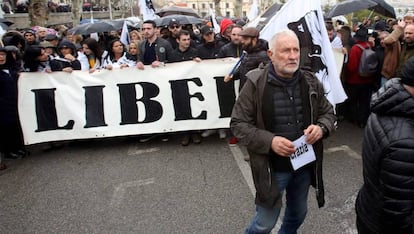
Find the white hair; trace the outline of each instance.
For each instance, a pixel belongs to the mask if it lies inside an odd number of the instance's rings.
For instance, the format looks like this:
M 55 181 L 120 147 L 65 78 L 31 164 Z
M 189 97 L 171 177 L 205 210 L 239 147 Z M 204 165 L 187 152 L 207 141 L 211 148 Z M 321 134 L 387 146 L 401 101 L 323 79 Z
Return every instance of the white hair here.
M 284 29 L 284 30 L 277 32 L 271 39 L 269 45 L 269 50 L 273 52 L 274 52 L 277 45 L 278 45 L 278 41 L 280 37 L 285 36 L 286 36 L 290 37 L 298 42 L 299 45 L 299 40 L 297 36 L 294 31 L 293 31 L 289 29 Z

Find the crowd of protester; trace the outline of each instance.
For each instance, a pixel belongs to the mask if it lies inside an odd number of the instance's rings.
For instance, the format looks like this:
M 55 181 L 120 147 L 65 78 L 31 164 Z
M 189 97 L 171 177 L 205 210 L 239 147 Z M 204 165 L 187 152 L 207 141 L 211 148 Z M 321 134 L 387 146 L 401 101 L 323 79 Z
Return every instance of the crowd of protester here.
M 11 133 L 18 142 L 16 147 L 1 140 L 3 158 L 23 158 L 27 153 L 24 149 L 17 112 L 16 84 L 20 72 L 44 72 L 48 73 L 56 71 L 71 72 L 75 70 L 94 72 L 99 69 L 111 69 L 130 67 L 144 70 L 144 65 L 159 66 L 164 63 L 191 60 L 199 61 L 224 57 L 240 57 L 245 50 L 246 55 L 239 68 L 232 76 L 226 76 L 224 80 L 239 79 L 242 87 L 246 79 L 247 72 L 258 67 L 260 63 L 268 63 L 268 43 L 259 37 L 259 31 L 255 28 L 243 28 L 244 21 L 235 22 L 224 17 L 220 24 L 220 33 L 216 33 L 210 22 L 205 25 L 181 25 L 176 19 L 171 19 L 168 25 L 161 27 L 151 20 L 143 22 L 141 29 L 129 28 L 130 43 L 126 46 L 120 39 L 120 32 L 114 31 L 99 34 L 97 38 L 91 35 L 71 35 L 67 33 L 67 28 L 63 27 L 55 34 L 47 34 L 46 28 L 38 27 L 36 31 L 29 29 L 22 32 L 10 30 L 2 36 L 2 46 L 0 53 L 4 53 L 6 62 L 1 65 L 8 79 L 2 79 L 1 82 L 11 82 L 7 85 L 14 85 L 13 89 L 1 87 L 1 99 L 0 108 L 5 108 L 4 113 L 10 113 L 6 119 L 1 118 L 0 126 L 8 131 L 1 131 L 1 139 L 10 139 Z M 369 113 L 369 103 L 372 92 L 380 87 L 386 80 L 399 75 L 401 68 L 407 59 L 414 54 L 414 27 L 412 15 L 406 15 L 402 20 L 374 18 L 374 23 L 364 22 L 359 25 L 346 26 L 337 22 L 327 22 L 327 28 L 333 49 L 338 49 L 346 55 L 341 78 L 349 99 L 336 108 L 339 119 L 345 118 L 361 127 L 365 126 Z M 362 51 L 357 46 L 357 44 L 373 48 L 378 55 L 380 66 L 376 75 L 368 78 L 359 76 L 356 72 Z M 220 139 L 226 139 L 229 132 L 225 128 L 216 130 L 193 131 L 182 134 L 181 144 L 185 146 L 192 142 L 199 145 L 202 138 L 217 133 Z M 230 135 L 230 144 L 236 144 L 238 140 Z M 161 139 L 166 140 L 171 136 L 163 135 Z M 145 141 L 155 137 L 150 135 Z M 7 128 L 13 124 L 13 129 Z

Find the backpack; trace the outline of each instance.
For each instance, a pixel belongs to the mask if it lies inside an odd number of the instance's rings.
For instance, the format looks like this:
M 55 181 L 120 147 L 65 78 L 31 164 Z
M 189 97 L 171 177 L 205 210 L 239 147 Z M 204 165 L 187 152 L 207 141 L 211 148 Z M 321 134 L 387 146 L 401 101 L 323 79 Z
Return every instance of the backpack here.
M 362 52 L 359 65 L 358 72 L 361 77 L 371 77 L 377 72 L 378 68 L 378 63 L 379 63 L 375 52 L 373 51 L 369 45 L 368 44 L 368 48 L 364 48 L 362 45 L 358 44 L 355 45 L 362 49 Z

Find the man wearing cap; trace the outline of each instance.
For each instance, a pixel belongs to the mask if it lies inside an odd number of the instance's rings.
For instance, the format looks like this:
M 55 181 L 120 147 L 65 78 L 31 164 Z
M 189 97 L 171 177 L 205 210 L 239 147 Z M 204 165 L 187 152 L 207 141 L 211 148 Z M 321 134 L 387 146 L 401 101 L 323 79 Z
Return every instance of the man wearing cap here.
M 30 29 L 28 30 L 26 30 L 23 34 L 25 41 L 25 49 L 32 45 L 38 45 L 39 43 L 36 39 L 36 35 L 34 31 Z
M 182 27 L 179 23 L 177 19 L 173 18 L 174 19 L 171 19 L 168 26 L 168 31 L 169 29 L 170 34 L 167 40 L 168 41 L 169 41 L 173 49 L 176 49 L 178 46 L 177 40 L 177 36 L 179 32 L 182 28 Z
M 199 57 L 202 59 L 214 59 L 219 57 L 218 55 L 221 48 L 224 44 L 223 42 L 216 39 L 213 28 L 207 25 L 205 25 L 200 29 L 200 33 L 202 36 L 202 44 L 197 47 Z
M 368 120 L 364 137 L 362 155 L 364 183 L 358 194 L 356 201 L 357 227 L 359 234 L 384 233 L 414 234 L 414 113 L 414 57 L 411 57 L 403 67 L 401 78 L 394 78 L 390 80 L 376 93 L 372 96 L 371 107 L 372 112 Z
M 140 47 L 139 51 L 141 52 L 136 65 L 138 69 L 144 69 L 144 65 L 150 65 L 153 67 L 159 67 L 162 63 L 167 62 L 170 58 L 173 49 L 172 48 L 170 43 L 166 40 L 161 38 L 156 35 L 156 24 L 152 19 L 144 21 L 141 29 L 143 33 L 145 39 L 140 43 Z
M 300 53 L 299 40 L 296 34 L 290 30 L 284 30 L 275 34 L 270 41 L 270 48 L 267 53 L 271 61 L 268 65 L 262 65 L 248 73 L 246 82 L 237 99 L 232 112 L 230 125 L 233 133 L 248 150 L 253 178 L 256 190 L 256 213 L 250 225 L 246 230 L 247 234 L 258 233 L 270 233 L 278 220 L 282 204 L 282 196 L 286 191 L 286 206 L 283 220 L 279 233 L 295 233 L 304 221 L 306 216 L 308 194 L 310 185 L 316 186 L 317 192 L 316 196 L 319 207 L 324 206 L 324 194 L 322 176 L 323 140 L 334 128 L 335 117 L 332 105 L 326 99 L 322 85 L 312 72 L 299 68 Z M 299 139 L 299 145 L 313 147 L 314 152 L 309 159 L 310 163 L 296 167 L 290 161 L 307 150 L 302 147 L 294 146 L 293 141 Z
M 259 30 L 253 27 L 249 27 L 244 29 L 240 33 L 242 47 L 247 53 L 246 57 L 242 60 L 240 66 L 232 76 L 225 75 L 225 82 L 229 81 L 234 78 L 235 79 L 240 79 L 240 89 L 242 88 L 247 79 L 246 75 L 249 71 L 254 69 L 258 67 L 262 63 L 266 64 L 270 61 L 267 53 L 268 47 L 268 43 L 264 40 L 259 38 Z

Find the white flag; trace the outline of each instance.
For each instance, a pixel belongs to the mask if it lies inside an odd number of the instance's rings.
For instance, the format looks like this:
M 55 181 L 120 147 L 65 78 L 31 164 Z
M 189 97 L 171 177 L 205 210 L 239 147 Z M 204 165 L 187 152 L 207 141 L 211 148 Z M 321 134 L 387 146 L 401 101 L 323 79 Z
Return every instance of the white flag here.
M 221 33 L 220 32 L 220 27 L 216 19 L 216 17 L 214 11 L 210 8 L 209 7 L 210 18 L 211 16 L 212 25 L 214 29 L 215 34 Z
M 130 38 L 128 29 L 127 24 L 127 20 L 124 20 L 123 27 L 121 32 L 120 41 L 126 46 L 128 46 L 130 42 Z
M 259 13 L 257 0 L 253 0 L 253 1 L 250 7 L 249 14 L 248 12 L 247 17 L 249 20 L 250 21 L 254 20 L 258 15 L 258 13 Z
M 143 16 L 143 21 L 149 20 L 153 20 L 157 18 L 156 14 L 155 16 L 155 11 L 153 7 L 152 1 L 150 0 L 139 0 L 139 8 L 140 6 L 141 13 Z
M 307 67 L 312 70 L 324 86 L 326 98 L 334 105 L 343 102 L 347 97 L 342 86 L 331 46 L 325 26 L 320 0 L 305 1 L 301 0 L 290 0 L 277 12 L 264 27 L 260 33 L 260 37 L 269 41 L 275 33 L 288 28 L 294 31 L 299 37 L 301 52 L 301 67 Z

